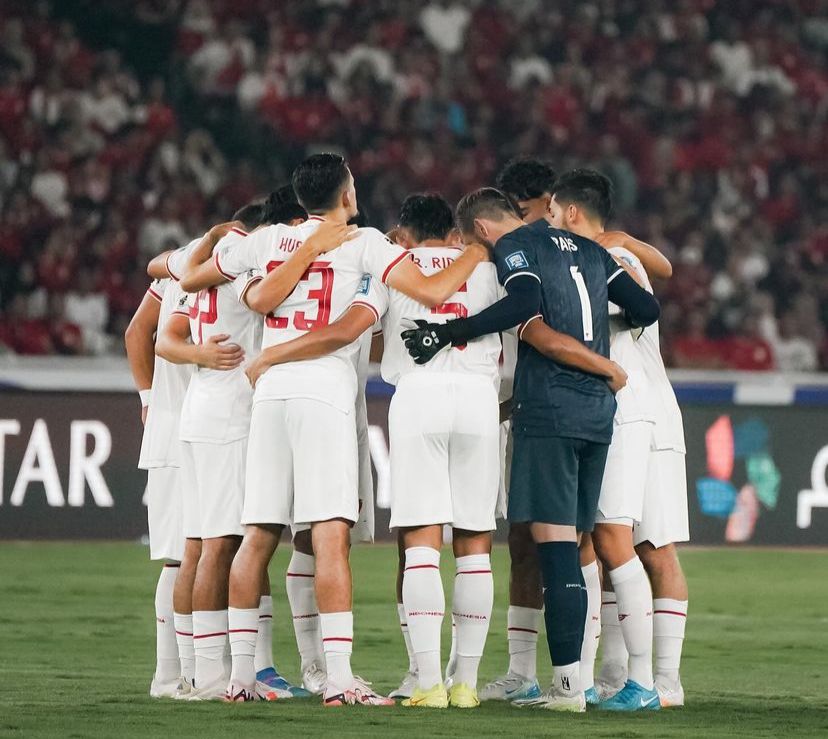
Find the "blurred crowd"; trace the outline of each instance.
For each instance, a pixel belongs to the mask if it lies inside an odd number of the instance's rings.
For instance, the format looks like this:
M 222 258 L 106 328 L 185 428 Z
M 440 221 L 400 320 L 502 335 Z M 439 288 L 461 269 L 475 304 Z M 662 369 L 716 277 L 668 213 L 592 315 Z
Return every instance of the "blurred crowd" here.
M 451 199 L 492 180 L 501 165 L 518 154 L 541 155 L 558 170 L 593 165 L 611 177 L 617 190 L 616 226 L 658 246 L 674 261 L 674 279 L 655 287 L 663 305 L 663 351 L 672 366 L 796 370 L 828 369 L 828 6 L 827 0 L 560 0 L 483 0 L 416 2 L 412 0 L 111 0 L 107 3 L 8 0 L 0 11 L 0 345 L 18 353 L 120 353 L 120 336 L 146 287 L 144 263 L 157 252 L 186 242 L 251 198 L 286 180 L 292 166 L 309 151 L 340 150 L 352 163 L 362 207 L 370 223 L 386 230 L 406 193 L 437 189 Z

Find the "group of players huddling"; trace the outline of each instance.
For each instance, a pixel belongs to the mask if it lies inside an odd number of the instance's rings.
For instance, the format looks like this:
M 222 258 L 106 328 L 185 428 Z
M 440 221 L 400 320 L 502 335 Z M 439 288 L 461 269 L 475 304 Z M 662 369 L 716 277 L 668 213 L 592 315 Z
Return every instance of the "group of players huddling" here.
M 397 226 L 389 235 L 348 224 L 359 215 L 353 177 L 343 157 L 319 153 L 300 163 L 288 185 L 176 251 L 158 256 L 148 267 L 153 281 L 126 334 L 127 351 L 141 399 L 145 428 L 139 467 L 146 469 L 151 558 L 166 560 L 156 588 L 157 660 L 150 695 L 195 700 L 274 700 L 322 694 L 324 705 L 362 704 L 473 708 L 483 700 L 504 700 L 520 706 L 579 712 L 589 703 L 608 710 L 636 711 L 684 705 L 679 669 L 687 609 L 687 588 L 673 543 L 688 540 L 683 422 L 659 352 L 658 307 L 647 276 L 670 278 L 671 265 L 656 249 L 621 232 L 603 230 L 611 212 L 611 186 L 601 173 L 577 169 L 558 177 L 540 160 L 518 159 L 505 167 L 496 184 L 467 194 L 453 210 L 438 194 L 411 195 L 402 205 Z M 400 687 L 385 698 L 351 670 L 353 631 L 350 542 L 373 540 L 373 504 L 365 389 L 371 353 L 382 357 L 381 376 L 396 388 L 389 410 L 392 527 L 399 538 L 398 613 L 410 663 Z M 509 670 L 477 692 L 478 672 L 493 609 L 492 536 L 497 515 L 508 516 L 510 564 Z M 267 567 L 287 526 L 294 536 L 286 586 L 301 663 L 302 687 L 291 685 L 275 668 L 272 652 L 272 604 Z M 440 638 L 446 603 L 438 565 L 445 526 L 450 526 L 456 566 L 451 657 L 443 671 Z M 544 693 L 536 680 L 537 637 L 542 614 L 555 675 Z M 602 641 L 602 671 L 593 677 L 599 637 Z

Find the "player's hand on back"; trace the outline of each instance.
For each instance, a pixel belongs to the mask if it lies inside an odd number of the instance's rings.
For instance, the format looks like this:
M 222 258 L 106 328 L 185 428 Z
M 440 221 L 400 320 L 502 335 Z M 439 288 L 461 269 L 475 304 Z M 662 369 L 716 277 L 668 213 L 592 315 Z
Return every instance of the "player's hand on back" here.
M 416 364 L 425 364 L 429 361 L 441 350 L 452 343 L 447 324 L 430 323 L 422 319 L 413 320 L 403 318 L 403 325 L 411 326 L 400 334 L 409 353 L 413 357 Z
M 357 226 L 331 221 L 323 221 L 315 231 L 305 241 L 303 246 L 310 251 L 316 256 L 332 251 L 356 236 Z
M 616 394 L 626 386 L 628 377 L 627 374 L 621 366 L 614 362 L 610 361 L 613 368 L 613 373 L 607 380 L 608 385 L 614 394 Z
M 209 338 L 207 342 L 199 345 L 199 366 L 211 369 L 224 371 L 231 370 L 241 365 L 244 359 L 244 352 L 238 344 L 222 344 L 231 337 L 226 334 L 220 334 Z

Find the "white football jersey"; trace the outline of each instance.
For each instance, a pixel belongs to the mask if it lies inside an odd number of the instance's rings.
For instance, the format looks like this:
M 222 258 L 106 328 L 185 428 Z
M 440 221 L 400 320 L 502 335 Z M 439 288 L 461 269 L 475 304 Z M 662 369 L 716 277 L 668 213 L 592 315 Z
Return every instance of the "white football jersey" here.
M 320 256 L 308 269 L 294 290 L 276 310 L 265 318 L 262 347 L 281 344 L 303 335 L 314 328 L 336 321 L 349 307 L 366 273 L 383 283 L 393 268 L 409 256 L 406 250 L 390 242 L 376 229 L 364 228 L 357 231 L 357 236 L 334 251 Z M 313 398 L 329 403 L 348 413 L 354 408 L 357 384 L 354 355 L 359 349 L 359 340 L 325 357 L 273 366 L 263 374 L 257 383 L 253 401 L 292 398 Z M 250 234 L 241 243 L 215 249 L 216 267 L 230 280 L 252 269 L 269 272 L 288 260 L 318 226 L 322 219 L 313 217 L 297 227 L 276 224 Z
M 195 367 L 183 404 L 181 416 L 180 439 L 189 442 L 225 443 L 245 438 L 249 431 L 253 390 L 242 366 L 226 371 Z M 238 344 L 244 352 L 246 361 L 252 361 L 260 351 L 263 321 L 262 316 L 251 311 L 240 301 L 248 286 L 262 278 L 259 272 L 251 269 L 231 282 L 189 294 L 187 306 L 193 344 L 202 344 L 219 335 L 229 335 L 224 344 Z M 167 264 L 170 274 L 178 274 L 183 271 L 186 255 L 179 250 L 169 257 Z M 245 233 L 233 230 L 222 239 L 216 247 L 229 248 L 246 238 Z
M 633 341 L 630 332 L 624 332 L 630 337 L 629 344 L 634 348 L 638 358 L 638 362 L 630 362 L 636 372 L 636 386 L 642 385 L 642 391 L 636 394 L 636 398 L 643 394 L 646 398 L 647 408 L 646 412 L 655 422 L 653 437 L 653 445 L 655 449 L 669 449 L 685 453 L 685 445 L 682 416 L 675 394 L 666 372 L 660 350 L 659 324 L 657 322 L 645 329 L 638 340 Z M 652 287 L 645 270 L 638 259 L 627 250 L 622 248 L 611 248 L 610 252 L 633 267 L 642 278 L 646 289 L 652 293 Z M 624 361 L 633 358 L 627 352 L 627 339 L 622 346 L 623 355 L 621 359 L 615 357 L 616 343 L 614 336 L 611 345 L 611 358 L 622 366 L 629 375 L 630 371 Z M 610 313 L 621 311 L 618 307 L 610 303 Z M 619 410 L 621 406 L 621 392 L 619 396 Z M 643 384 L 638 378 L 643 375 Z
M 467 282 L 443 304 L 430 309 L 398 291 L 371 283 L 353 302 L 371 305 L 382 318 L 384 345 L 381 373 L 386 382 L 396 385 L 402 376 L 411 372 L 481 374 L 490 377 L 497 390 L 499 386 L 499 360 L 501 353 L 501 342 L 498 333 L 480 337 L 463 346 L 452 347 L 439 353 L 425 365 L 417 365 L 408 353 L 400 334 L 406 327 L 404 319 L 419 319 L 439 323 L 476 314 L 493 304 L 501 297 L 494 263 L 484 263 L 477 266 Z M 452 247 L 418 247 L 410 250 L 411 255 L 424 274 L 430 275 L 446 269 L 463 251 Z
M 193 372 L 192 365 L 173 364 L 157 356 L 154 361 L 153 379 L 138 466 L 141 470 L 179 465 L 179 438 L 178 434 L 182 404 Z M 158 331 L 162 331 L 173 312 L 188 313 L 187 296 L 173 280 L 166 279 L 153 282 L 150 293 L 161 300 Z M 183 248 L 188 252 L 200 242 L 199 238 Z
M 654 421 L 654 411 L 651 392 L 645 374 L 643 357 L 637 346 L 637 340 L 621 315 L 620 307 L 610 302 L 609 306 L 610 324 L 610 358 L 624 369 L 628 376 L 627 385 L 616 395 L 617 407 L 614 421 L 619 424 L 640 421 Z M 607 250 L 615 257 L 622 260 L 642 278 L 645 288 L 653 292 L 645 271 L 639 260 L 628 250 L 617 247 Z

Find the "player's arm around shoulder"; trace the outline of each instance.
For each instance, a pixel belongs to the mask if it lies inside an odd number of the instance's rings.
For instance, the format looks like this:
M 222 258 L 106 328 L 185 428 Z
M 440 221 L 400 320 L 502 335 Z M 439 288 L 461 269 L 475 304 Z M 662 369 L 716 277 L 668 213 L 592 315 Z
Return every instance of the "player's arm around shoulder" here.
M 323 221 L 316 230 L 309 236 L 289 259 L 270 272 L 260 281 L 250 287 L 245 293 L 244 302 L 253 311 L 265 315 L 276 309 L 293 291 L 307 270 L 319 256 L 334 250 L 357 236 L 357 227 L 331 221 Z
M 661 279 L 671 279 L 673 270 L 671 262 L 657 248 L 622 231 L 606 231 L 596 237 L 596 241 L 605 248 L 620 247 L 628 250 L 640 261 L 643 268 L 649 276 Z
M 233 221 L 214 225 L 190 252 L 179 275 L 170 274 L 174 279 L 178 279 L 181 287 L 186 292 L 194 292 L 221 284 L 232 278 L 222 271 L 218 261 L 213 258 L 216 247 L 229 236 L 233 242 L 238 238 L 243 238 L 248 235 L 243 229 L 243 224 L 237 221 Z M 167 268 L 169 269 L 170 263 L 168 259 Z
M 489 261 L 489 251 L 481 244 L 473 244 L 466 247 L 457 259 L 445 269 L 427 277 L 411 259 L 404 259 L 391 271 L 386 280 L 389 286 L 400 291 L 423 305 L 430 308 L 440 305 L 457 292 L 481 263 Z

